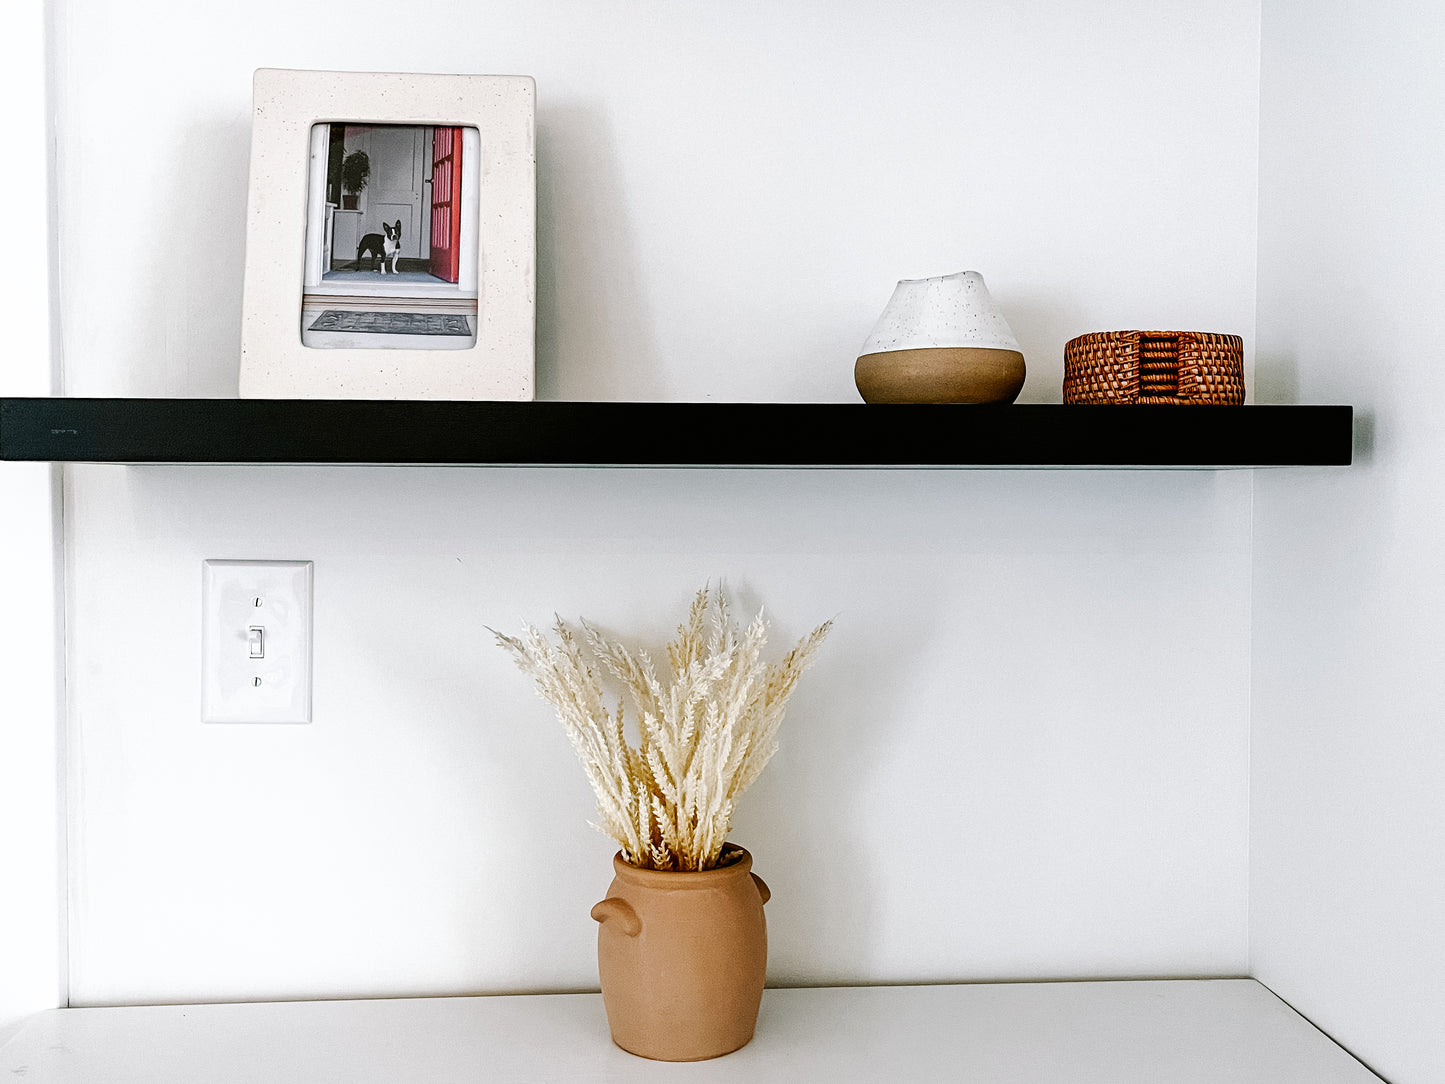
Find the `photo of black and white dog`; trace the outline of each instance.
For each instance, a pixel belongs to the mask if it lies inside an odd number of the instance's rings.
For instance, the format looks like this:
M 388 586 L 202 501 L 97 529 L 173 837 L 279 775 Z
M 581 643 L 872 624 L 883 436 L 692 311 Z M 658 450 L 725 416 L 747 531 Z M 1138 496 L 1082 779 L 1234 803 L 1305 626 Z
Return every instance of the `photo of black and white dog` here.
M 401 245 L 402 223 L 399 218 L 395 224 L 383 223 L 384 234 L 369 233 L 362 237 L 358 246 L 356 260 L 356 269 L 360 271 L 363 254 L 370 254 L 372 261 L 372 269 L 386 275 L 389 266 L 391 274 L 397 274 L 397 263 Z

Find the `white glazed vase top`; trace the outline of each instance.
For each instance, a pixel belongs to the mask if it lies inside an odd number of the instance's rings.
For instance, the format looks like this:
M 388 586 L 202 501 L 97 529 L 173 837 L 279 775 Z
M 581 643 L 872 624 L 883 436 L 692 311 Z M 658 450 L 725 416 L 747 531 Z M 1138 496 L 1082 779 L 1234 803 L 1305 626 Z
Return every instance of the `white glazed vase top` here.
M 899 281 L 883 313 L 860 351 L 860 355 L 896 350 L 960 347 L 1019 351 L 1018 342 L 978 271 L 965 271 L 950 275 Z

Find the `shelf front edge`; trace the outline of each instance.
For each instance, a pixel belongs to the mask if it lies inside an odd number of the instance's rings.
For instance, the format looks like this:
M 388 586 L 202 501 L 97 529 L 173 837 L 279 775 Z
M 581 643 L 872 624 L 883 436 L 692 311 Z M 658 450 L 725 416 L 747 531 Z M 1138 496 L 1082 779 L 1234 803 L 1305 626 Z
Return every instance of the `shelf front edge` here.
M 1036 405 L 973 407 L 926 405 L 559 402 L 475 402 L 323 400 L 0 398 L 0 460 L 141 464 L 329 464 L 799 468 L 1224 468 L 1350 464 L 1352 457 L 1351 406 L 1119 407 Z

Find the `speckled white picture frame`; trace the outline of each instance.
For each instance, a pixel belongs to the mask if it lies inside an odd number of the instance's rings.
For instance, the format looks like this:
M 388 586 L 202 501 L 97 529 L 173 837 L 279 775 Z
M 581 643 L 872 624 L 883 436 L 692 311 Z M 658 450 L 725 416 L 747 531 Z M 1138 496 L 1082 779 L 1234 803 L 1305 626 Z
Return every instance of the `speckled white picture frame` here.
M 527 76 L 388 74 L 259 69 L 255 74 L 239 394 L 245 398 L 528 400 L 535 398 L 535 284 L 536 278 L 535 81 Z M 301 330 L 311 132 L 314 125 L 339 122 L 431 126 L 471 126 L 479 130 L 481 150 L 477 338 L 472 348 L 457 350 L 375 349 L 319 349 L 302 346 Z

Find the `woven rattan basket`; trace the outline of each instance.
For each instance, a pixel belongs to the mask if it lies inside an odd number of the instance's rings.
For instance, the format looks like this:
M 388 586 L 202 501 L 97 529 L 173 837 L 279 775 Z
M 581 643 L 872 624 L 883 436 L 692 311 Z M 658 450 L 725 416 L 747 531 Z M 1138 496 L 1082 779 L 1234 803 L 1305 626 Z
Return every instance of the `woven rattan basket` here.
M 1207 404 L 1238 405 L 1244 403 L 1243 340 L 1235 335 L 1195 332 L 1145 331 L 1095 332 L 1074 338 L 1065 345 L 1063 393 L 1064 403 L 1095 404 Z

